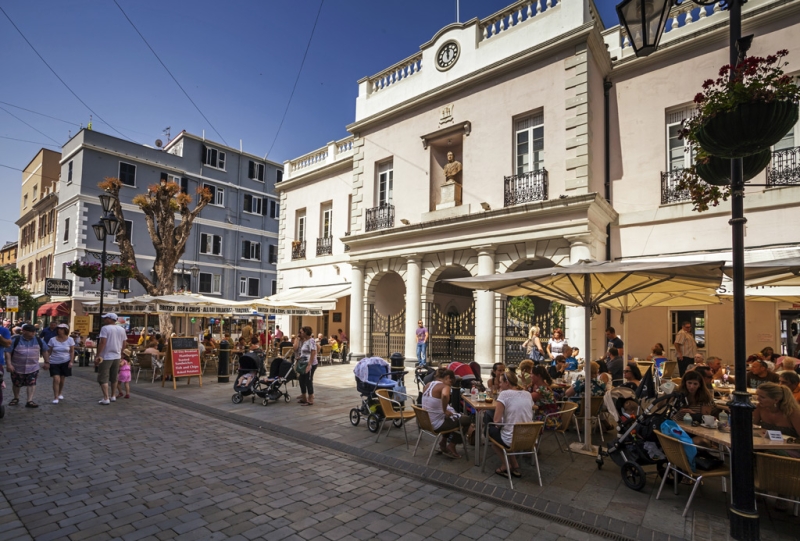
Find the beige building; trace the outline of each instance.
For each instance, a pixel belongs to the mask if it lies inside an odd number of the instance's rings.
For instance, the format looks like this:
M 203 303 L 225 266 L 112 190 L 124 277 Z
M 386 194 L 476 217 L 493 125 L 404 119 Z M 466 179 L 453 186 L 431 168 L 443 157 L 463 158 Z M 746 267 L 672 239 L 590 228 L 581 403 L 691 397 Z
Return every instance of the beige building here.
M 279 248 L 279 296 L 349 304 L 350 350 L 357 355 L 399 352 L 414 358 L 416 321 L 423 320 L 431 333 L 430 356 L 448 360 L 476 360 L 483 364 L 520 359 L 520 337 L 536 322 L 549 334 L 546 302 L 535 301 L 537 317 L 521 319 L 504 296 L 455 288 L 441 280 L 572 263 L 585 259 L 607 260 L 730 259 L 729 204 L 700 215 L 694 212 L 686 194 L 675 190 L 676 171 L 688 165 L 686 148 L 674 137 L 704 79 L 714 76 L 728 56 L 728 13 L 714 6 L 683 5 L 674 9 L 659 52 L 638 60 L 619 27 L 604 29 L 590 0 L 517 2 L 489 17 L 447 25 L 411 56 L 358 83 L 355 121 L 346 128 L 353 135 L 286 163 L 282 185 Z M 730 303 L 677 310 L 646 308 L 623 324 L 617 314 L 600 314 L 592 319 L 593 343 L 587 353 L 582 309 L 566 308 L 567 342 L 582 347 L 582 356 L 603 354 L 607 344 L 602 330 L 610 323 L 626 331 L 626 353 L 644 358 L 655 341 L 670 345 L 681 320 L 692 320 L 704 353 L 732 358 Z M 746 199 L 748 259 L 756 260 L 800 253 L 800 233 L 791 226 L 800 196 L 800 169 L 796 129 L 776 147 L 772 164 L 749 191 Z M 752 0 L 744 6 L 744 25 L 757 35 L 750 53 L 763 56 L 788 47 L 791 60 L 800 65 L 800 42 L 793 38 L 800 27 L 800 1 Z M 748 348 L 779 347 L 799 315 L 789 303 L 750 303 L 748 307 Z M 342 283 L 348 296 L 331 300 L 326 287 Z M 292 333 L 300 322 L 285 320 Z
M 0 267 L 16 267 L 17 256 L 18 248 L 18 241 L 8 241 L 0 250 Z
M 36 299 L 44 294 L 45 278 L 54 277 L 53 261 L 56 244 L 56 208 L 58 201 L 58 181 L 60 177 L 60 153 L 42 148 L 23 170 L 20 217 L 16 222 L 20 229 L 18 245 L 18 259 L 17 266 L 26 279 L 27 287 Z M 48 313 L 49 306 L 41 306 L 37 315 L 70 315 L 64 314 Z

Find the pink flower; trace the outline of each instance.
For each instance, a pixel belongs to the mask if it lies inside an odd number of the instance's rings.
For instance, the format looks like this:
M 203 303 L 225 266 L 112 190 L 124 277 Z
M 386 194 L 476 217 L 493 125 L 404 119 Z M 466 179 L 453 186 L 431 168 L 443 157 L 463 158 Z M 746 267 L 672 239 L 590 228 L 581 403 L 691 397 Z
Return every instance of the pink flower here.
M 704 95 L 701 93 L 697 93 L 694 99 L 694 103 L 701 104 L 705 99 Z

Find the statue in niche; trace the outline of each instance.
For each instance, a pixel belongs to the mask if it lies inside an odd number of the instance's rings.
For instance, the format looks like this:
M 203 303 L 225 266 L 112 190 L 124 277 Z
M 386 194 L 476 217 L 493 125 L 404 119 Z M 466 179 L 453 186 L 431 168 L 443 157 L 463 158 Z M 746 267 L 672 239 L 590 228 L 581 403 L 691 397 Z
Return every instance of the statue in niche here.
M 457 178 L 462 170 L 462 164 L 454 159 L 454 155 L 453 152 L 448 152 L 447 157 L 448 163 L 444 166 L 443 171 L 446 179 L 445 184 L 460 184 Z

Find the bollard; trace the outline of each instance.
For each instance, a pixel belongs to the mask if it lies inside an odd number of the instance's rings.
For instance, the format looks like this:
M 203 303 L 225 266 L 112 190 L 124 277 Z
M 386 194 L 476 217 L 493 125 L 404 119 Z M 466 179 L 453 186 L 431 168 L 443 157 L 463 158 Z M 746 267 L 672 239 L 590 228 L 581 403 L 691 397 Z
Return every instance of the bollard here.
M 229 383 L 229 374 L 231 343 L 223 339 L 220 343 L 219 347 L 218 370 L 218 383 Z

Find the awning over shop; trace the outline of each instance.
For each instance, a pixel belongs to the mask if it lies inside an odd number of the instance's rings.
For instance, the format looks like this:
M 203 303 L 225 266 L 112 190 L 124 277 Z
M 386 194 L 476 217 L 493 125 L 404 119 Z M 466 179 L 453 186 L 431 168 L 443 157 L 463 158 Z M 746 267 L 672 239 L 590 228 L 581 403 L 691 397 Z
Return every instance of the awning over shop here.
M 63 302 L 52 302 L 40 306 L 37 311 L 37 316 L 49 316 L 53 317 L 58 316 L 69 316 L 71 311 L 69 303 Z
M 338 299 L 351 294 L 351 283 L 342 283 L 338 284 L 313 286 L 303 286 L 290 288 L 275 295 L 268 297 L 268 300 L 274 302 L 283 302 L 295 304 L 307 304 L 317 306 L 324 310 L 335 310 Z

